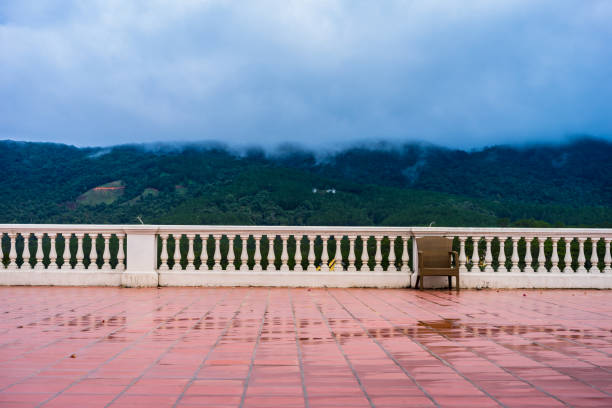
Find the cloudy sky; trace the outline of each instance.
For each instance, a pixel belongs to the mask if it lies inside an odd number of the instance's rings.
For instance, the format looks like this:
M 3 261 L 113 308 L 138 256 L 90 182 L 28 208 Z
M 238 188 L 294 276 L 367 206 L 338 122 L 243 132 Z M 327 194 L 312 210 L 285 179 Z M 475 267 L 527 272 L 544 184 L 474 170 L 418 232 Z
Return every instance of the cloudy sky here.
M 202 0 L 1 0 L 0 9 L 0 139 L 62 142 L 84 146 L 139 142 L 218 140 L 232 144 L 275 144 L 288 142 L 311 146 L 331 146 L 372 139 L 397 141 L 416 140 L 467 148 L 502 143 L 564 140 L 568 135 L 588 134 L 612 140 L 612 0 L 417 0 L 407 1 L 313 0 L 242 1 Z

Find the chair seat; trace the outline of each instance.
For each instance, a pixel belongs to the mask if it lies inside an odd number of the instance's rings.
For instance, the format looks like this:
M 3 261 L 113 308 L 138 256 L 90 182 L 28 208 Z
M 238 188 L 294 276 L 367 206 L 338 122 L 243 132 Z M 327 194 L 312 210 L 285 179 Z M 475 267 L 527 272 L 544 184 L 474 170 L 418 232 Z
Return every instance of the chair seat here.
M 441 276 L 445 276 L 457 274 L 459 273 L 459 270 L 455 268 L 424 268 L 418 272 L 424 275 Z

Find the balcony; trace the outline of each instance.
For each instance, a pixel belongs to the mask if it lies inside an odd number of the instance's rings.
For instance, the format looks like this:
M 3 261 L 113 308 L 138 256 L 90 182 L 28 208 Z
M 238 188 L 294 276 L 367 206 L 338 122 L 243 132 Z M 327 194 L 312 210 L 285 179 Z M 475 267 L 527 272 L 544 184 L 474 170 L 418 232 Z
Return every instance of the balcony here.
M 462 275 L 461 284 L 463 288 L 612 288 L 611 229 L 456 228 L 388 227 L 194 226 L 134 225 L 55 225 L 1 224 L 2 242 L 0 256 L 0 285 L 114 286 L 142 287 L 161 286 L 278 286 L 301 287 L 364 287 L 397 288 L 413 286 L 416 279 L 418 255 L 415 238 L 423 236 L 442 236 L 452 239 L 459 255 L 457 261 Z M 427 280 L 426 284 L 435 287 L 444 285 L 445 278 Z

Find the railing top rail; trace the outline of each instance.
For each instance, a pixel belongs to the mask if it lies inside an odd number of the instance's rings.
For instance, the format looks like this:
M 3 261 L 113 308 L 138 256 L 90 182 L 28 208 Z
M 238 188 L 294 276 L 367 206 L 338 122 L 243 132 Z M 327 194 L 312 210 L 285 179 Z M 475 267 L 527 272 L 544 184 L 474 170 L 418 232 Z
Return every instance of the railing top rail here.
M 607 238 L 612 238 L 612 229 L 608 228 L 538 228 L 494 227 L 411 227 L 411 233 L 415 236 L 429 236 L 433 235 L 454 236 L 474 236 L 507 237 L 515 236 L 520 237 L 535 237 L 539 236 L 554 237 L 580 237 L 597 236 Z
M 431 235 L 456 236 L 480 236 L 503 237 L 519 236 L 532 237 L 540 236 L 555 237 L 568 237 L 597 236 L 607 238 L 612 238 L 612 228 L 533 228 L 471 227 L 380 227 L 358 226 L 288 226 L 216 225 L 115 225 L 93 224 L 0 224 L 0 232 L 17 232 L 92 233 L 112 233 L 155 234 L 159 233 L 178 234 L 197 234 L 201 233 L 214 234 L 240 233 L 257 234 L 285 234 L 289 235 L 300 234 L 306 235 L 311 234 L 374 235 L 426 236 Z

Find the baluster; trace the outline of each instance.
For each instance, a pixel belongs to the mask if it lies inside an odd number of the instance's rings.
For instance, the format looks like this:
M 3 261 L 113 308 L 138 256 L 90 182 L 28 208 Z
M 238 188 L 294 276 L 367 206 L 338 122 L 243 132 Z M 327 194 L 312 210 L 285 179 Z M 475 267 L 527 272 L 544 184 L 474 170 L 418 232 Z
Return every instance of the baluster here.
M 519 260 L 518 249 L 518 242 L 520 239 L 520 237 L 511 237 L 513 245 L 513 250 L 511 258 L 512 266 L 510 271 L 513 273 L 521 272 L 519 267 L 518 264 Z
M 334 256 L 334 271 L 340 271 L 340 272 L 344 271 L 344 269 L 341 248 L 341 244 L 343 236 L 341 235 L 337 235 L 339 236 L 334 236 L 334 239 L 336 243 L 336 248 Z
M 383 272 L 382 261 L 381 242 L 383 238 L 383 236 L 375 236 L 376 247 L 375 258 L 375 264 L 374 271 L 377 272 Z
M 0 232 L 0 269 L 4 269 L 5 268 L 4 263 L 4 254 L 2 242 L 3 241 L 4 233 L 2 232 Z
M 612 238 L 605 238 L 605 247 L 604 262 L 604 266 L 603 273 L 612 273 L 612 256 L 610 251 L 611 241 L 612 243 Z
M 459 272 L 462 273 L 467 273 L 468 271 L 466 264 L 467 259 L 466 256 L 465 247 L 465 243 L 467 239 L 468 238 L 464 236 L 460 236 L 459 239 L 460 243 L 459 264 Z
M 241 233 L 240 237 L 242 246 L 240 257 L 240 261 L 241 263 L 240 267 L 240 271 L 247 271 L 249 270 L 248 263 L 248 257 L 247 246 L 249 235 L 242 235 Z
M 564 265 L 563 273 L 574 273 L 574 271 L 572 268 L 571 241 L 573 239 L 565 237 L 567 238 L 564 238 L 565 244 L 565 252 L 564 261 L 565 267 Z
M 396 260 L 395 249 L 395 243 L 396 237 L 389 236 L 389 243 L 390 247 L 388 259 L 389 264 L 387 270 L 387 272 L 397 272 L 397 268 L 395 264 Z
M 267 266 L 266 271 L 271 272 L 277 271 L 276 270 L 275 263 L 274 242 L 276 238 L 276 235 L 267 234 L 268 242 L 267 264 Z
M 84 257 L 83 244 L 84 233 L 75 233 L 75 235 L 77 239 L 77 251 L 75 256 L 76 258 L 76 263 L 74 269 L 77 270 L 83 270 L 85 269 L 83 261 Z
M 600 271 L 598 265 L 599 259 L 598 261 L 597 249 L 597 245 L 599 240 L 594 238 L 591 238 L 592 246 L 592 250 L 590 259 L 591 265 L 588 272 L 591 273 L 600 273 Z
M 221 234 L 213 234 L 215 245 L 214 257 L 213 258 L 214 260 L 213 271 L 222 271 L 222 266 L 221 264 L 222 256 L 220 248 L 220 243 L 222 236 Z
M 550 272 L 553 273 L 559 273 L 561 272 L 558 266 L 559 261 L 558 250 L 558 244 L 559 238 L 555 237 L 551 237 L 552 245 L 551 264 L 552 264 Z
M 540 273 L 544 273 L 548 272 L 545 266 L 546 258 L 544 248 L 545 242 L 547 238 L 545 237 L 541 237 L 539 238 L 538 239 L 539 245 L 538 260 L 538 265 L 537 272 Z
M 159 269 L 161 271 L 168 271 L 169 269 L 168 262 L 167 264 L 168 259 L 168 255 L 167 242 L 169 235 L 170 234 L 160 234 L 161 239 L 162 241 L 162 245 L 160 257 L 161 263 Z M 203 251 L 206 248 L 204 247 Z
M 182 256 L 180 248 L 181 245 L 181 241 L 183 234 L 172 234 L 174 239 L 174 250 L 173 257 L 174 263 L 172 269 L 174 271 L 179 271 L 183 270 L 181 263 Z
M 584 248 L 584 244 L 587 238 L 583 237 L 578 237 L 579 245 L 579 253 L 577 261 L 578 261 L 578 267 L 576 271 L 576 273 L 587 273 L 587 271 L 585 267 L 586 258 L 585 257 Z
M 42 243 L 44 235 L 44 233 L 36 233 L 33 235 L 35 235 L 37 242 L 37 248 L 35 258 L 36 256 L 36 263 L 34 267 L 35 270 L 41 270 L 45 269 L 44 263 L 43 262 L 44 256 Z
M 498 238 L 500 249 L 498 257 L 498 261 L 499 265 L 498 264 L 497 272 L 504 273 L 508 272 L 508 271 L 506 267 L 506 256 L 505 251 L 506 237 L 498 237 Z
M 22 234 L 24 241 L 24 249 L 22 255 L 23 262 L 20 268 L 23 269 L 31 269 L 30 260 L 30 254 L 29 245 L 30 233 L 24 233 L 26 234 Z
M 321 235 L 322 243 L 321 265 L 320 270 L 323 272 L 329 272 L 329 261 L 328 246 L 328 242 L 329 236 L 327 236 Z
M 17 233 L 11 232 L 9 232 L 8 235 L 10 239 L 9 263 L 8 268 L 11 269 L 17 269 L 18 266 L 16 262 L 17 258 L 16 243 L 16 239 Z
M 230 234 L 231 235 L 226 235 L 228 239 L 228 252 L 227 257 L 228 263 L 226 269 L 228 271 L 234 271 L 236 270 L 234 262 L 235 260 L 235 254 L 234 250 L 235 240 L 236 235 Z
M 302 236 L 300 235 L 294 235 L 294 238 L 296 242 L 296 249 L 294 257 L 295 262 L 294 271 L 302 272 L 303 270 L 302 261 L 301 244 Z
M 287 243 L 289 236 L 290 235 L 285 234 L 281 234 L 280 237 L 281 237 L 282 245 L 281 258 L 281 262 L 280 271 L 283 272 L 287 272 L 289 271 L 288 262 L 289 258 L 287 248 Z
M 50 262 L 47 268 L 50 269 L 57 269 L 57 261 L 56 242 L 56 238 L 57 234 L 55 233 L 49 233 L 47 234 L 50 238 L 50 247 L 49 258 Z
M 369 237 L 367 236 L 362 236 L 362 242 L 363 250 L 361 256 L 362 265 L 361 267 L 361 271 L 370 271 L 369 264 L 368 243 Z
M 480 267 L 479 262 L 480 264 L 479 250 L 478 245 L 479 247 L 479 242 L 481 237 L 472 237 L 473 244 L 472 259 L 472 263 L 471 272 L 476 272 L 480 271 Z
M 111 270 L 110 259 L 111 257 L 109 245 L 111 234 L 105 233 L 106 234 L 102 234 L 104 240 L 103 259 L 103 264 L 101 269 L 104 270 Z
M 125 262 L 124 241 L 124 234 L 117 234 L 118 242 L 117 263 L 116 268 L 114 269 L 121 271 L 125 270 Z
M 209 270 L 208 260 L 209 260 L 207 244 L 209 236 L 210 235 L 204 234 L 199 234 L 201 241 L 202 249 L 201 247 L 200 260 L 200 265 L 199 270 Z
M 355 262 L 356 258 L 355 254 L 355 250 L 354 246 L 355 246 L 356 235 L 350 235 L 348 236 L 349 242 L 348 267 L 347 270 L 349 272 L 356 272 Z
M 4 261 L 4 254 L 2 242 L 3 241 L 4 233 L 2 232 L 0 232 L 0 269 L 4 269 L 5 268 Z
M 401 237 L 402 241 L 402 251 L 401 262 L 402 262 L 400 271 L 408 273 L 410 270 L 409 264 L 408 243 L 408 238 L 407 236 L 403 236 Z
M 527 237 L 525 237 L 526 249 L 526 251 L 524 261 L 525 263 L 524 272 L 529 273 L 531 273 L 535 272 L 532 266 L 533 258 L 532 259 L 531 245 L 533 238 Z
M 65 238 L 65 233 L 61 233 L 58 235 L 61 235 L 64 239 L 64 250 L 62 254 L 62 259 L 63 261 L 60 265 L 59 260 L 59 255 L 56 264 L 57 262 L 57 267 L 58 269 L 62 269 L 66 263 L 66 253 L 70 254 L 69 249 L 69 240 Z M 56 242 L 57 244 L 57 239 Z
M 194 260 L 195 262 L 194 243 L 194 242 L 196 234 L 187 234 L 188 244 L 187 262 L 186 269 L 188 271 L 194 271 L 195 269 Z
M 492 265 L 493 259 L 491 247 L 491 245 L 493 238 L 494 237 L 488 236 L 485 239 L 486 244 L 485 259 L 484 257 L 485 265 L 484 272 L 494 272 L 494 269 Z
M 308 260 L 308 264 L 307 271 L 312 272 L 316 271 L 315 262 L 316 258 L 314 250 L 314 245 L 316 236 L 308 235 L 309 245 Z
M 254 264 L 253 271 L 257 271 L 258 272 L 262 271 L 261 260 L 262 260 L 260 244 L 261 239 L 262 235 L 253 235 L 255 240 Z
M 97 234 L 87 234 L 90 238 L 91 243 L 88 257 L 90 262 L 87 268 L 88 269 L 98 269 L 97 262 L 97 251 L 96 244 Z

